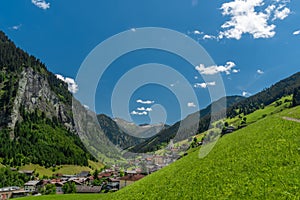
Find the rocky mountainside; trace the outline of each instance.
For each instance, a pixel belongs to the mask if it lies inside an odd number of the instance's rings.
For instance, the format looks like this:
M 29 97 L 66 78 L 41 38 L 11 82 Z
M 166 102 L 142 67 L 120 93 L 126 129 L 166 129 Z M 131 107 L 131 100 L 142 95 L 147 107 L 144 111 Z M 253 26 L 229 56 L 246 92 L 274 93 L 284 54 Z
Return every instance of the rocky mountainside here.
M 88 165 L 88 159 L 94 159 L 94 157 L 88 152 L 78 136 L 76 128 L 73 120 L 72 107 L 72 95 L 68 90 L 67 84 L 56 78 L 56 76 L 47 70 L 46 66 L 37 59 L 18 48 L 15 45 L 4 33 L 0 31 L 0 137 L 0 162 L 2 159 L 4 164 L 14 166 L 31 162 L 47 166 L 55 164 L 69 164 Z
M 125 132 L 120 128 L 116 122 L 109 117 L 103 114 L 101 114 L 97 116 L 98 121 L 101 128 L 107 137 L 113 144 L 117 146 L 123 150 L 128 148 L 129 147 L 136 145 L 144 141 L 145 141 L 145 139 L 137 137 L 135 137 Z
M 117 118 L 114 119 L 114 120 L 121 130 L 130 135 L 140 138 L 148 138 L 153 136 L 160 132 L 162 129 L 167 128 L 170 126 L 161 123 L 159 124 L 154 124 L 148 125 L 150 124 L 138 125 L 134 124 L 136 123 L 129 122 L 123 119 Z

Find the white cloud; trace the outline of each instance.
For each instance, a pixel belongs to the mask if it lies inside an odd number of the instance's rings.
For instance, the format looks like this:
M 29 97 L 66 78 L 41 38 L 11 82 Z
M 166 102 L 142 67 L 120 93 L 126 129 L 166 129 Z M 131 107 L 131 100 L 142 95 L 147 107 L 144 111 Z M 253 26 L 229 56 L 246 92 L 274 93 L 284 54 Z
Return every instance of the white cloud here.
M 136 28 L 132 28 L 130 29 L 132 32 L 136 32 Z
M 194 76 L 194 80 L 195 78 L 197 81 L 198 77 L 199 76 Z
M 276 26 L 273 24 L 268 23 L 277 19 L 284 20 L 290 13 L 290 9 L 285 6 L 289 1 L 281 0 L 283 1 L 278 0 L 274 1 L 266 7 L 264 0 L 233 0 L 227 3 L 223 3 L 221 7 L 223 17 L 224 16 L 230 16 L 230 20 L 225 22 L 220 28 L 225 29 L 218 34 L 220 39 L 224 37 L 229 38 L 233 38 L 239 40 L 243 34 L 249 34 L 255 38 L 271 38 L 276 34 L 275 30 Z
M 294 35 L 300 35 L 300 30 L 296 30 L 298 31 L 294 31 L 293 34 Z
M 174 87 L 176 85 L 172 83 L 171 85 L 170 83 L 170 87 Z
M 274 15 L 273 19 L 272 20 L 280 19 L 281 20 L 285 19 L 290 13 L 291 12 L 289 8 L 284 7 L 281 11 L 280 8 L 276 9 Z
M 137 110 L 140 111 L 144 111 L 151 112 L 152 110 L 152 108 L 138 107 Z
M 153 104 L 154 102 L 155 101 L 147 100 L 143 100 L 139 99 L 135 102 L 143 104 Z
M 207 88 L 209 86 L 215 86 L 216 84 L 216 82 L 209 82 L 205 83 L 206 82 L 202 83 L 198 83 L 194 84 L 194 87 L 197 88 Z
M 133 115 L 137 115 L 141 116 L 143 115 L 147 115 L 149 114 L 145 111 L 141 112 L 135 111 L 133 111 L 129 114 Z
M 208 34 L 204 35 L 202 39 L 206 40 L 207 39 L 216 39 L 216 37 L 212 35 L 206 35 Z
M 198 35 L 200 35 L 204 33 L 198 30 L 194 30 L 193 32 L 193 34 Z
M 43 9 L 44 10 L 51 8 L 50 7 L 50 3 L 48 3 L 44 0 L 32 0 L 31 2 L 36 6 L 39 8 Z
M 232 72 L 235 73 L 239 73 L 241 71 L 238 69 L 233 69 Z
M 247 97 L 251 95 L 249 92 L 245 91 L 243 91 L 242 94 L 242 96 Z
M 203 64 L 199 64 L 201 65 L 195 67 L 196 70 L 199 71 L 200 74 L 210 75 L 214 75 L 215 74 L 224 72 L 228 75 L 229 75 L 233 67 L 234 67 L 237 65 L 233 62 L 230 61 L 228 62 L 224 65 L 225 66 L 221 65 L 219 66 L 215 65 L 207 67 L 206 68 Z
M 22 24 L 18 24 L 20 25 L 17 25 L 10 27 L 10 29 L 15 30 L 19 30 L 22 26 Z
M 65 84 L 66 82 L 68 86 L 68 90 L 72 93 L 74 94 L 77 93 L 78 89 L 78 85 L 76 84 L 74 79 L 67 77 L 66 78 L 59 74 L 56 74 L 56 77 L 61 80 L 65 82 Z
M 260 68 L 259 70 L 258 68 L 257 73 L 261 75 L 264 74 L 264 70 L 263 72 Z
M 196 107 L 195 103 L 193 102 L 188 102 L 187 105 L 189 107 Z

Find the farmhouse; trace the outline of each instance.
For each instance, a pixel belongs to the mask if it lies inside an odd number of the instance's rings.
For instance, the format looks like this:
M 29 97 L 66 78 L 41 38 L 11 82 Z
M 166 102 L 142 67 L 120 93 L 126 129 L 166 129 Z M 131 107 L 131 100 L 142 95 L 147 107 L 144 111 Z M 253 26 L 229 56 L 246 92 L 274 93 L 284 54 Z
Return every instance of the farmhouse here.
M 120 189 L 133 183 L 145 177 L 144 175 L 138 174 L 130 174 L 128 175 L 127 175 L 123 177 L 120 178 L 120 186 L 119 184 Z
M 41 186 L 42 182 L 43 181 L 28 181 L 28 182 L 24 184 L 24 188 L 26 192 L 30 192 L 34 193 L 38 191 L 38 187 Z

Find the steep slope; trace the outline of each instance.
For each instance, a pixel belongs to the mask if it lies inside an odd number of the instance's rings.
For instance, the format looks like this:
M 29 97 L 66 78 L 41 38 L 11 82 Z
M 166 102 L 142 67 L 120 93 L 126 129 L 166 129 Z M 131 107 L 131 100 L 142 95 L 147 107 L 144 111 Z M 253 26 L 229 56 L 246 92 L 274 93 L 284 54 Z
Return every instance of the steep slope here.
M 268 88 L 242 101 L 238 103 L 229 109 L 228 108 L 227 114 L 229 117 L 233 117 L 238 115 L 242 113 L 244 114 L 248 114 L 258 109 L 270 104 L 278 99 L 282 98 L 281 97 L 293 94 L 294 90 L 300 87 L 300 72 L 297 73 L 287 78 L 280 81 Z
M 136 152 L 145 152 L 154 151 L 160 149 L 163 143 L 167 143 L 176 136 L 176 140 L 178 141 L 186 139 L 191 136 L 196 134 L 199 128 L 198 128 L 199 119 L 198 121 L 198 116 L 200 116 L 200 121 L 206 119 L 210 120 L 210 114 L 212 107 L 213 103 L 215 113 L 216 112 L 223 112 L 225 111 L 223 106 L 227 104 L 227 107 L 229 107 L 240 101 L 244 99 L 244 97 L 238 96 L 231 96 L 219 99 L 200 111 L 192 114 L 188 116 L 183 120 L 176 123 L 167 129 L 163 129 L 160 133 L 148 139 L 144 142 L 135 146 L 131 151 Z M 207 130 L 209 123 L 206 123 L 207 126 L 205 130 Z M 202 127 L 204 124 L 200 124 L 199 126 Z
M 0 31 L 0 130 L 0 157 L 4 158 L 4 164 L 9 165 L 17 165 L 31 162 L 47 166 L 55 164 L 73 164 L 88 165 L 87 159 L 92 157 L 86 150 L 76 133 L 72 113 L 72 95 L 67 88 L 67 84 L 57 79 L 56 76 L 47 70 L 45 65 L 37 59 L 18 48 L 7 37 L 4 33 Z
M 98 120 L 101 128 L 110 141 L 115 145 L 119 146 L 121 149 L 125 149 L 131 146 L 137 145 L 138 144 L 144 141 L 144 139 L 135 137 L 128 134 L 119 128 L 119 127 L 116 122 L 109 117 L 103 114 L 101 114 L 97 116 L 97 118 Z
M 223 137 L 219 141 L 207 157 L 199 159 L 199 149 L 198 149 L 172 164 L 132 185 L 125 188 L 114 194 L 107 196 L 102 199 L 294 199 L 299 197 L 299 193 L 300 183 L 298 175 L 300 172 L 299 145 L 300 139 L 300 123 L 284 120 L 281 116 L 297 116 L 300 120 L 300 106 L 269 117 L 267 117 L 245 128 Z

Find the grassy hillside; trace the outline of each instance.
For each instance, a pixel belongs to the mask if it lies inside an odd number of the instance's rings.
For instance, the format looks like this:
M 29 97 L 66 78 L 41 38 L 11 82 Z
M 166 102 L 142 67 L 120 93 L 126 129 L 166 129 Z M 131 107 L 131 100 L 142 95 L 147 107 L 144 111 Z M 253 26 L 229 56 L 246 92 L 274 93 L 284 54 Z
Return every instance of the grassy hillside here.
M 163 199 L 177 198 L 175 199 L 187 198 L 204 199 L 236 199 L 255 198 L 264 199 L 295 198 L 300 195 L 300 180 L 298 176 L 300 172 L 299 148 L 300 142 L 300 124 L 295 122 L 286 121 L 281 118 L 281 115 L 267 117 L 254 124 L 250 125 L 246 128 L 221 138 L 210 154 L 202 160 L 198 159 L 198 149 L 194 152 L 170 166 L 119 192 L 109 198 L 116 198 L 140 199 L 147 198 L 154 199 L 160 197 Z
M 231 125 L 233 125 L 237 127 L 240 125 L 244 117 L 246 117 L 246 120 L 247 124 L 250 124 L 255 122 L 267 116 L 275 114 L 283 111 L 290 107 L 292 100 L 292 95 L 290 95 L 281 98 L 274 102 L 269 105 L 259 109 L 247 115 L 241 114 L 232 118 L 227 119 L 226 121 Z
M 296 107 L 262 119 L 255 123 L 251 124 L 247 127 L 231 134 L 226 135 L 219 140 L 215 147 L 208 156 L 202 159 L 198 158 L 200 148 L 196 149 L 187 156 L 134 184 L 123 189 L 118 192 L 113 194 L 94 196 L 83 196 L 79 195 L 73 196 L 52 196 L 51 199 L 65 199 L 69 198 L 78 199 L 85 197 L 88 199 L 297 199 L 300 195 L 300 181 L 299 177 L 300 171 L 300 123 L 284 120 L 282 116 L 300 118 L 300 107 Z M 31 199 L 45 199 L 49 198 L 39 197 Z
M 30 164 L 23 166 L 19 167 L 20 170 L 35 170 L 36 173 L 38 173 L 40 178 L 44 177 L 42 176 L 47 176 L 49 177 L 53 175 L 58 173 L 71 175 L 80 173 L 82 171 L 93 171 L 96 169 L 100 169 L 104 167 L 104 166 L 102 163 L 91 161 L 89 159 L 88 164 L 89 162 L 89 167 L 87 166 L 67 165 L 61 165 L 54 167 L 46 168 L 36 164 Z

